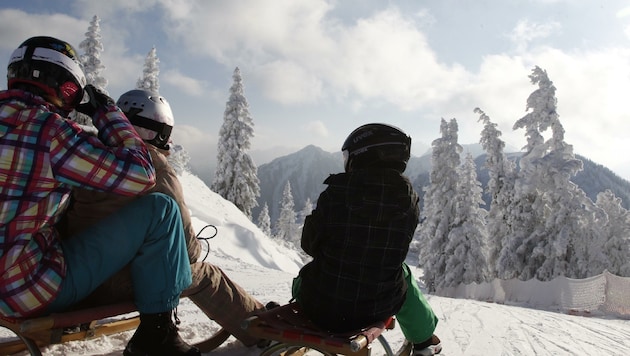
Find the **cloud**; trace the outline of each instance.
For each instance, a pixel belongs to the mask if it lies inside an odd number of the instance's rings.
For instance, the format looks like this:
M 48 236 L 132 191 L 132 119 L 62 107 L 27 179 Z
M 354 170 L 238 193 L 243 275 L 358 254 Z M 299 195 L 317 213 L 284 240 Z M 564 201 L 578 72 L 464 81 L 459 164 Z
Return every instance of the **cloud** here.
M 51 36 L 69 42 L 78 50 L 78 44 L 85 38 L 84 34 L 89 24 L 89 20 L 79 20 L 70 16 L 62 14 L 30 14 L 20 10 L 8 9 L 0 9 L 0 50 L 6 50 L 10 52 L 16 48 L 25 40 L 34 36 Z
M 113 0 L 103 1 L 81 0 L 76 0 L 74 3 L 74 8 L 78 15 L 85 18 L 90 18 L 95 14 L 102 18 L 107 18 L 117 16 L 132 16 L 139 12 L 145 12 L 155 7 L 160 4 L 161 0 Z
M 327 137 L 329 134 L 328 130 L 325 124 L 321 121 L 317 120 L 318 121 L 314 121 L 308 122 L 305 126 L 305 128 L 308 133 L 318 137 Z
M 311 72 L 302 67 L 297 62 L 279 61 L 275 61 L 270 63 L 262 65 L 259 69 L 255 71 L 264 96 L 274 101 L 287 105 L 309 103 L 315 102 L 323 95 L 322 90 L 322 82 Z
M 198 97 L 204 95 L 204 82 L 195 78 L 190 77 L 183 74 L 178 70 L 169 70 L 164 72 L 160 73 L 160 80 L 169 85 L 175 88 L 179 89 L 183 92 L 190 95 Z
M 181 145 L 187 151 L 190 156 L 191 160 L 194 164 L 195 173 L 199 175 L 204 181 L 211 181 L 216 167 L 217 141 L 217 136 L 204 131 L 196 127 L 177 123 L 177 120 L 172 133 L 173 143 Z
M 257 69 L 259 83 L 269 98 L 283 104 L 302 103 L 320 99 L 325 91 L 342 101 L 349 95 L 355 100 L 369 101 L 382 100 L 408 110 L 420 107 L 427 102 L 437 100 L 448 100 L 447 90 L 461 82 L 466 73 L 459 65 L 449 66 L 439 63 L 417 24 L 424 16 L 405 15 L 395 8 L 388 8 L 351 24 L 343 24 L 331 15 L 331 3 L 324 1 L 299 2 L 286 0 L 282 1 L 232 2 L 199 2 L 188 7 L 188 13 L 168 13 L 172 35 L 187 46 L 189 51 L 197 55 L 209 56 L 218 62 L 231 66 L 236 63 L 243 70 L 248 67 Z M 255 21 L 239 20 L 253 17 Z
M 182 145 L 189 153 L 196 152 L 203 152 L 204 155 L 207 155 L 209 150 L 216 150 L 217 140 L 217 136 L 206 132 L 197 127 L 176 123 L 175 127 L 173 128 L 172 137 L 174 143 Z
M 629 16 L 630 16 L 630 6 L 623 8 L 616 13 L 616 16 L 619 18 L 625 18 Z
M 544 38 L 561 29 L 562 27 L 560 23 L 554 21 L 546 23 L 535 23 L 525 19 L 524 20 L 520 20 L 512 31 L 508 36 L 515 45 L 518 52 L 522 52 L 526 50 L 531 42 L 537 39 Z

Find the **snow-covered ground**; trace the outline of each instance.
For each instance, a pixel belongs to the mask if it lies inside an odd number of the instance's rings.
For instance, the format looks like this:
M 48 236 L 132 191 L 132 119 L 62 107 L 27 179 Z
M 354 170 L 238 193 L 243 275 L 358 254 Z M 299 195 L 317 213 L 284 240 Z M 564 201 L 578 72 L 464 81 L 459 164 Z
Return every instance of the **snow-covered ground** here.
M 630 355 L 630 320 L 623 320 L 610 317 L 589 317 L 569 315 L 557 311 L 533 309 L 525 305 L 505 305 L 469 300 L 448 298 L 426 295 L 440 320 L 436 333 L 442 340 L 444 355 Z M 235 207 L 212 192 L 195 176 L 185 174 L 180 178 L 184 188 L 186 199 L 198 230 L 207 224 L 217 225 L 218 235 L 210 241 L 210 252 L 207 260 L 221 267 L 235 281 L 264 303 L 271 300 L 284 303 L 290 299 L 290 283 L 301 265 L 301 259 L 296 252 L 280 246 L 268 238 Z M 132 331 L 84 342 L 74 342 L 44 348 L 44 355 L 120 355 Z M 215 323 L 209 320 L 188 300 L 183 299 L 177 311 L 182 322 L 180 329 L 183 337 L 191 342 L 201 341 L 219 328 Z M 219 348 L 207 355 L 253 356 L 260 354 L 260 349 L 243 347 L 235 338 L 231 338 Z M 400 328 L 384 333 L 394 350 L 404 341 Z M 0 331 L 0 338 L 7 337 L 7 333 Z M 419 276 L 423 271 L 416 270 L 414 275 Z

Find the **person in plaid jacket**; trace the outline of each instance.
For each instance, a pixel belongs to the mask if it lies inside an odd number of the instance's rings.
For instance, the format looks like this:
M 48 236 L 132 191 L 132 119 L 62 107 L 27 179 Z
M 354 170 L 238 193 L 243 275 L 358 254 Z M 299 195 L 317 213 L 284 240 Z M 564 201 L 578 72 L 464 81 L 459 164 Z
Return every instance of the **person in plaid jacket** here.
M 314 259 L 303 267 L 294 282 L 293 295 L 313 322 L 332 332 L 347 332 L 356 330 L 395 315 L 406 339 L 413 344 L 414 355 L 432 355 L 441 352 L 441 341 L 433 334 L 438 320 L 417 285 L 408 266 L 404 262 L 419 219 L 419 197 L 403 174 L 410 156 L 411 138 L 399 129 L 390 125 L 373 123 L 361 126 L 351 133 L 342 146 L 345 172 L 331 175 L 323 182 L 328 186 L 319 196 L 316 207 L 305 220 L 300 246 Z
M 74 48 L 66 42 L 52 37 L 39 36 L 25 40 L 11 55 L 7 71 L 8 90 L 0 92 L 0 314 L 9 317 L 29 317 L 63 310 L 85 298 L 100 284 L 129 263 L 136 288 L 134 301 L 140 313 L 141 322 L 125 351 L 125 355 L 200 355 L 199 350 L 182 341 L 172 320 L 172 310 L 178 305 L 180 293 L 192 282 L 179 208 L 172 198 L 158 193 L 145 195 L 107 219 L 77 235 L 62 241 L 55 226 L 68 207 L 72 187 L 83 187 L 130 196 L 142 194 L 155 185 L 155 171 L 146 145 L 111 98 L 91 85 L 86 85 L 86 80 Z M 74 109 L 90 116 L 99 132 L 98 138 L 89 134 L 66 117 Z

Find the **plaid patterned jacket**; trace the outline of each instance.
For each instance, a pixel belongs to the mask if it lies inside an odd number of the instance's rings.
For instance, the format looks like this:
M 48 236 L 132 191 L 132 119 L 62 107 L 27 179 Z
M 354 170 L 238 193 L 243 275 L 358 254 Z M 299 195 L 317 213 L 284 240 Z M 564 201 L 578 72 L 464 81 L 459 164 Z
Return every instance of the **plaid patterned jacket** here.
M 367 169 L 332 175 L 326 179 L 327 189 L 319 196 L 316 207 L 306 219 L 302 232 L 301 247 L 314 259 L 299 272 L 302 278 L 299 299 L 305 312 L 320 326 L 335 332 L 354 330 L 374 322 L 381 321 L 398 312 L 404 300 L 407 288 L 402 267 L 419 218 L 419 198 L 406 177 L 392 169 Z
M 99 131 L 99 139 L 85 132 L 76 124 L 61 117 L 53 106 L 39 97 L 20 90 L 0 91 L 0 303 L 0 315 L 14 317 L 29 316 L 44 310 L 57 293 L 66 270 L 62 249 L 54 226 L 63 214 L 69 200 L 71 186 L 80 186 L 127 195 L 134 195 L 151 188 L 155 182 L 155 173 L 147 148 L 123 114 L 114 105 L 98 112 L 94 124 Z

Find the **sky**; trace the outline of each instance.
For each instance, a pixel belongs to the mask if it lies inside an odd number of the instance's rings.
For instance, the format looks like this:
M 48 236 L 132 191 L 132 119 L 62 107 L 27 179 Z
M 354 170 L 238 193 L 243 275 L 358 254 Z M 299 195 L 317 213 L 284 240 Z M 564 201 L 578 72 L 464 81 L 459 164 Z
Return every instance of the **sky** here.
M 619 318 L 594 311 L 588 316 L 570 315 L 549 303 L 551 291 L 568 290 L 569 284 L 564 280 L 559 282 L 548 282 L 541 288 L 542 283 L 523 284 L 519 291 L 506 289 L 506 295 L 529 301 L 536 299 L 548 302 L 495 303 L 459 298 L 449 298 L 428 294 L 424 294 L 439 320 L 435 333 L 441 338 L 444 356 L 468 356 L 591 355 L 624 356 L 630 354 L 630 306 L 626 306 L 626 318 Z M 302 264 L 294 250 L 281 246 L 265 235 L 236 207 L 213 192 L 196 176 L 184 172 L 180 177 L 187 205 L 191 212 L 193 224 L 197 231 L 207 224 L 216 225 L 219 234 L 208 242 L 210 247 L 208 260 L 221 268 L 230 278 L 263 303 L 274 301 L 284 304 L 290 300 L 291 282 Z M 86 341 L 80 341 L 51 346 L 44 349 L 44 356 L 97 355 L 119 356 L 133 332 L 129 331 Z M 179 326 L 181 337 L 192 343 L 202 341 L 218 330 L 219 326 L 205 317 L 188 299 L 182 299 L 178 308 L 178 316 L 182 322 Z M 255 348 L 245 348 L 231 336 L 222 346 L 207 355 L 244 356 L 258 356 L 262 350 Z M 400 327 L 383 334 L 393 349 L 397 349 L 405 342 Z M 416 268 L 417 256 L 408 259 L 414 276 L 418 279 L 422 271 Z M 583 289 L 575 288 L 576 300 L 583 299 Z M 10 337 L 6 330 L 0 328 L 0 340 Z M 384 354 L 376 346 L 373 355 Z M 525 294 L 529 294 L 532 299 L 526 299 Z
M 160 93 L 170 102 L 176 121 L 173 140 L 186 148 L 198 173 L 210 174 L 215 166 L 217 137 L 222 121 L 235 67 L 240 69 L 255 128 L 250 154 L 259 165 L 312 144 L 335 153 L 353 129 L 368 122 L 384 122 L 400 127 L 413 137 L 413 155 L 422 155 L 439 136 L 440 119 L 458 119 L 460 144 L 478 143 L 482 126 L 473 110 L 478 106 L 495 122 L 512 152 L 526 145 L 524 130 L 513 130 L 514 123 L 526 113 L 526 99 L 536 88 L 528 78 L 535 65 L 547 71 L 557 90 L 558 112 L 566 133 L 565 140 L 580 154 L 630 180 L 630 155 L 626 154 L 630 129 L 630 111 L 627 106 L 630 89 L 630 4 L 621 0 L 468 0 L 243 0 L 221 1 L 165 0 L 62 0 L 3 0 L 0 4 L 0 58 L 6 58 L 23 40 L 36 35 L 51 35 L 79 46 L 93 16 L 98 15 L 104 51 L 101 56 L 108 92 L 115 98 L 135 87 L 147 54 L 155 46 L 159 60 Z M 6 66 L 0 67 L 0 76 L 6 76 Z

